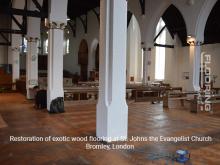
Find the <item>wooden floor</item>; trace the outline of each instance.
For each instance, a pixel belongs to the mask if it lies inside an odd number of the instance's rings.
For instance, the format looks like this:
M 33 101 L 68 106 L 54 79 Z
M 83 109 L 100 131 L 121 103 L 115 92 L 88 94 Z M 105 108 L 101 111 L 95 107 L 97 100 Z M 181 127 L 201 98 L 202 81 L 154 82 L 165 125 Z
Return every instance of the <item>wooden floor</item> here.
M 220 115 L 192 114 L 185 108 L 181 108 L 177 103 L 171 103 L 171 109 L 162 110 L 162 104 L 138 103 L 131 102 L 128 104 L 129 108 L 129 126 L 128 133 L 130 138 L 133 136 L 190 136 L 194 135 L 199 136 L 212 136 L 213 142 L 180 142 L 176 143 L 170 142 L 127 142 L 135 146 L 134 150 L 86 150 L 85 147 L 86 142 L 11 142 L 9 139 L 10 136 L 40 136 L 44 137 L 51 136 L 95 136 L 95 129 L 96 117 L 95 104 L 88 104 L 76 105 L 69 102 L 66 103 L 65 113 L 52 115 L 44 111 L 34 110 L 32 102 L 26 100 L 23 95 L 10 93 L 12 94 L 0 94 L 0 114 L 7 125 L 7 127 L 0 128 L 0 165 L 24 165 L 28 164 L 33 165 L 43 164 L 54 165 L 133 165 L 158 165 L 173 164 L 170 155 L 174 154 L 177 149 L 188 149 L 191 154 L 191 158 L 188 164 L 197 165 L 220 165 Z M 91 144 L 103 144 L 100 142 L 91 142 Z M 120 142 L 119 144 L 123 144 L 126 142 Z

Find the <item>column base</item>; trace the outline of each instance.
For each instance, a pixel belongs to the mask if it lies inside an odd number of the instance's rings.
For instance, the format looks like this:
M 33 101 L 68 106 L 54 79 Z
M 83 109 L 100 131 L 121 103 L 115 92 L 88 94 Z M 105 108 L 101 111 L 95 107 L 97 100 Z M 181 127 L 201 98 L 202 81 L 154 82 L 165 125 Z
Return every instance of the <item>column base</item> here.
M 99 102 L 97 106 L 96 119 L 96 136 L 104 141 L 108 142 L 115 141 L 124 141 L 127 139 L 128 125 L 128 107 L 126 103 L 127 102 L 122 103 L 117 101 L 118 102 L 112 103 L 110 104 L 112 105 L 107 106 L 104 104 Z
M 27 91 L 27 93 L 26 98 L 30 100 L 33 100 L 35 97 L 35 95 L 32 89 L 28 88 L 30 89 L 26 89 Z
M 52 101 L 53 100 L 57 98 L 58 97 L 64 97 L 64 91 L 62 91 L 64 90 L 60 91 L 52 90 L 54 91 L 47 90 L 47 110 L 50 111 L 50 105 Z

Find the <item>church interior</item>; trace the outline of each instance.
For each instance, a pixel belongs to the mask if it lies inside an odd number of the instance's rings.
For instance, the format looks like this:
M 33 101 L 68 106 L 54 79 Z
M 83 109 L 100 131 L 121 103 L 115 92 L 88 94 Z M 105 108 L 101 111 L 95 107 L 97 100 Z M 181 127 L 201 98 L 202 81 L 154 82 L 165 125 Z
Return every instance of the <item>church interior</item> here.
M 90 165 L 154 165 L 169 164 L 220 165 L 220 64 L 220 20 L 220 0 L 72 0 L 0 0 L 0 152 L 0 164 L 5 165 L 19 164 Z

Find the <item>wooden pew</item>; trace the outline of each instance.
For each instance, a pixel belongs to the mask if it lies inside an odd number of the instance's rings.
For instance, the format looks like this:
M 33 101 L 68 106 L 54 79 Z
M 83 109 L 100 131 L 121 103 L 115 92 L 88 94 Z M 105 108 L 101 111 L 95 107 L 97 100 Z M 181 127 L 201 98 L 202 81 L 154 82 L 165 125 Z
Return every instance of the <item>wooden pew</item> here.
M 64 99 L 67 100 L 85 100 L 92 99 L 96 100 L 98 98 L 98 94 L 99 90 L 98 87 L 81 86 L 79 87 L 64 87 Z M 129 99 L 131 95 L 131 91 L 133 90 L 130 89 L 126 89 L 126 97 Z
M 65 87 L 64 90 L 64 99 L 67 100 L 86 100 L 90 98 L 93 99 L 97 99 L 98 95 L 98 87 Z
M 157 87 L 141 86 L 143 87 L 138 87 L 134 89 L 133 90 L 134 98 L 136 102 L 141 101 L 151 101 L 152 103 L 157 102 L 158 102 L 162 101 L 165 94 L 166 94 L 165 90 L 166 91 L 164 87 Z

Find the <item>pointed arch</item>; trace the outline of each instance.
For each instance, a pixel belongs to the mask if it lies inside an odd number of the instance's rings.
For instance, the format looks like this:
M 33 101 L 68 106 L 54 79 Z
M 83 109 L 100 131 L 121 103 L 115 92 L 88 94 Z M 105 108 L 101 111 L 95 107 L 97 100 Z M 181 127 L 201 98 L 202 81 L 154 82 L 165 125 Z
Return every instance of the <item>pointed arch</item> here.
M 166 9 L 167 10 L 163 13 L 162 18 L 166 25 L 166 26 L 173 39 L 174 37 L 174 35 L 177 34 L 183 46 L 184 46 L 188 45 L 186 41 L 187 37 L 187 31 L 186 24 L 184 18 L 178 8 L 172 4 Z
M 202 41 L 204 41 L 204 37 L 205 29 L 207 22 L 209 16 L 213 8 L 217 1 L 218 0 L 205 0 L 203 7 L 202 7 L 198 16 L 196 25 L 195 30 L 195 36 L 197 40 L 198 41 L 204 42 Z

